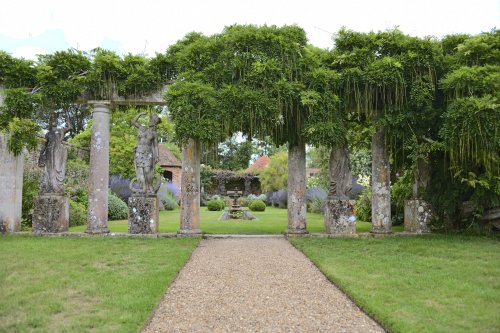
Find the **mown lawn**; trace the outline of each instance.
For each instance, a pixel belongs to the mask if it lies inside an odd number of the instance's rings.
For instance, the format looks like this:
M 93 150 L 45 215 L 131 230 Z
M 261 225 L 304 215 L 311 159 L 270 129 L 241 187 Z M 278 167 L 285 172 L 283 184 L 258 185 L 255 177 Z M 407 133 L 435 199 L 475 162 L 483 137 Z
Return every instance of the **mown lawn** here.
M 251 212 L 258 218 L 255 220 L 236 220 L 218 221 L 219 217 L 223 214 L 219 211 L 208 211 L 205 207 L 201 207 L 200 214 L 202 232 L 209 234 L 281 234 L 286 232 L 287 228 L 287 210 L 271 207 L 267 207 L 264 212 Z M 160 232 L 176 232 L 179 230 L 180 218 L 180 210 L 172 211 L 160 211 Z M 307 213 L 307 228 L 310 233 L 324 233 L 324 228 L 323 215 L 319 214 Z M 107 224 L 112 232 L 128 232 L 128 224 L 126 220 L 120 221 L 111 221 Z M 371 223 L 361 222 L 357 222 L 357 232 L 368 232 L 371 228 Z M 77 232 L 84 232 L 87 226 L 70 227 L 70 231 Z M 402 231 L 402 226 L 394 226 L 393 231 Z
M 96 238 L 37 237 L 31 236 L 0 236 L 0 332 L 136 332 L 149 317 L 169 285 L 183 266 L 199 242 L 198 238 L 169 239 Z
M 289 239 L 293 244 L 310 258 L 323 272 L 332 281 L 339 286 L 366 311 L 394 332 L 500 332 L 500 241 L 476 236 L 442 235 L 428 235 L 417 237 L 396 237 L 360 239 L 323 239 L 311 238 Z

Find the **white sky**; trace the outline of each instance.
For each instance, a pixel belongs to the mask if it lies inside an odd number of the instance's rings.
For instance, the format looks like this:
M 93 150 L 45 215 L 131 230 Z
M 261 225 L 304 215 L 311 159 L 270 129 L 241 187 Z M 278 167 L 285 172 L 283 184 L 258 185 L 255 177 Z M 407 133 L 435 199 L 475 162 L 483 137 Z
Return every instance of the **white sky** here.
M 164 52 L 169 46 L 191 31 L 198 31 L 208 35 L 221 32 L 225 25 L 242 24 L 272 25 L 297 24 L 306 30 L 310 43 L 319 47 L 332 48 L 332 35 L 342 27 L 359 31 L 384 30 L 397 26 L 407 34 L 421 36 L 432 35 L 438 37 L 453 33 L 464 33 L 477 34 L 500 25 L 500 0 L 322 0 L 254 0 L 250 1 L 228 0 L 144 0 L 140 1 L 114 0 L 87 0 L 83 1 L 65 0 L 4 0 L 0 5 L 0 49 L 15 56 L 35 59 L 37 53 L 50 53 L 72 47 L 86 51 L 99 46 L 122 53 L 144 53 L 151 55 Z

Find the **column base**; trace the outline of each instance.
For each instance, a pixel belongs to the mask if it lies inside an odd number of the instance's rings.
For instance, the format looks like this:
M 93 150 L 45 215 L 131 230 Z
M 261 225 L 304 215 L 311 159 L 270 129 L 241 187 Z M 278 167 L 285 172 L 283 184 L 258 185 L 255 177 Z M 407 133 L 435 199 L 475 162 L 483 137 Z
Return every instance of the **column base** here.
M 286 232 L 287 235 L 302 235 L 309 234 L 309 232 L 305 229 L 288 229 Z
M 32 229 L 34 233 L 55 233 L 68 231 L 69 223 L 69 201 L 68 197 L 60 194 L 44 194 L 34 199 Z
M 200 236 L 202 235 L 202 231 L 199 229 L 182 229 L 177 232 L 178 237 L 187 237 Z
M 372 231 L 371 229 L 370 233 L 375 234 L 392 234 L 393 232 L 392 230 L 380 229 L 376 229 L 372 228 Z
M 106 234 L 110 233 L 109 229 L 107 228 L 94 228 L 90 229 L 88 227 L 85 231 L 85 233 L 94 235 L 95 234 Z
M 159 215 L 158 198 L 149 196 L 134 196 L 129 198 L 128 203 L 129 210 L 128 219 L 128 232 L 132 234 L 146 234 L 157 233 L 159 228 Z

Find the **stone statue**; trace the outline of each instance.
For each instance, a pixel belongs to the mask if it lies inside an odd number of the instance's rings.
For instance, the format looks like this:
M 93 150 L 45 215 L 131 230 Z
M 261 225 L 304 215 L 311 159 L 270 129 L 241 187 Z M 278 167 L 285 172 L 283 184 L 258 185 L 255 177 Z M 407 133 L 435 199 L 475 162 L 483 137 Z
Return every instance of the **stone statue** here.
M 40 194 L 47 194 L 51 193 L 62 194 L 64 193 L 64 188 L 63 183 L 65 175 L 65 170 L 67 154 L 63 142 L 66 133 L 72 128 L 67 116 L 66 119 L 66 128 L 57 128 L 57 115 L 53 114 L 50 120 L 49 129 L 45 136 L 45 141 L 42 147 L 38 162 L 39 167 L 43 168 L 43 172 L 40 185 Z
M 352 187 L 352 175 L 350 165 L 350 161 L 348 152 L 347 145 L 343 145 L 339 147 L 332 148 L 330 155 L 329 165 L 330 173 L 330 183 L 329 196 L 334 197 L 345 199 L 347 200 Z
M 142 125 L 137 121 L 141 116 L 146 115 L 146 112 L 142 112 L 135 117 L 132 122 L 133 125 L 138 128 L 138 141 L 135 150 L 135 157 L 136 179 L 131 183 L 131 187 L 134 192 L 138 194 L 151 195 L 155 195 L 160 187 L 160 181 L 155 187 L 153 184 L 154 180 L 155 166 L 158 161 L 159 152 L 158 148 L 156 128 L 157 124 L 161 122 L 161 119 L 154 113 L 150 114 L 148 127 Z M 139 185 L 139 189 L 133 187 L 132 185 L 136 180 Z

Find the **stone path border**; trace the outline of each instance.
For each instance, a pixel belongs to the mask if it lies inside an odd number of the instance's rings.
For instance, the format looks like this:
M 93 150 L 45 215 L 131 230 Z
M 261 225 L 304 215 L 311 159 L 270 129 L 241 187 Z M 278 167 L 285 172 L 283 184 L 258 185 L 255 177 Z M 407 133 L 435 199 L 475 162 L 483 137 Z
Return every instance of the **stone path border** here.
M 355 305 L 350 299 L 331 283 L 327 279 L 301 252 L 297 250 L 281 236 L 259 237 L 255 236 L 233 237 L 226 235 L 212 235 L 202 241 L 169 289 L 142 332 L 146 333 L 155 332 L 384 332 L 382 328 Z

